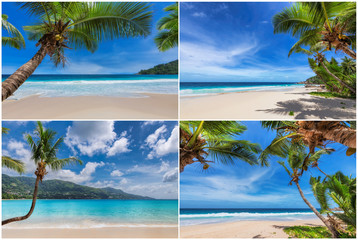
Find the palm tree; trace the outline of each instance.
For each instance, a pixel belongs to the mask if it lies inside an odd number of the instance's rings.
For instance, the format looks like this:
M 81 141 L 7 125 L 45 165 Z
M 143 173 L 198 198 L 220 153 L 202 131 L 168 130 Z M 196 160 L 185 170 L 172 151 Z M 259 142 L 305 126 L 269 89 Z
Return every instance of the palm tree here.
M 356 178 L 346 176 L 340 172 L 338 172 L 332 176 L 328 176 L 321 181 L 321 177 L 310 177 L 310 184 L 315 197 L 320 205 L 321 211 L 319 212 L 327 214 L 330 220 L 338 225 L 342 225 L 334 218 L 336 218 L 343 222 L 347 225 L 352 227 L 355 231 L 356 227 Z M 333 210 L 330 205 L 330 202 L 333 202 L 338 205 L 339 209 L 344 212 L 338 212 Z
M 24 173 L 25 171 L 25 167 L 23 162 L 19 160 L 17 160 L 7 156 L 2 156 L 2 167 L 6 167 L 19 173 L 20 174 Z M 2 127 L 2 134 L 8 134 L 9 129 L 8 128 Z
M 260 145 L 248 141 L 234 139 L 246 130 L 246 127 L 235 121 L 180 121 L 180 171 L 183 172 L 186 165 L 197 162 L 202 164 L 204 171 L 210 167 L 209 163 L 213 163 L 218 162 L 224 164 L 235 164 L 235 160 L 241 160 L 252 165 L 258 164 L 256 154 L 261 151 Z M 211 160 L 205 159 L 210 156 Z
M 130 37 L 147 36 L 150 32 L 150 24 L 153 12 L 149 11 L 150 6 L 148 3 L 122 2 L 28 2 L 26 3 L 21 3 L 21 8 L 26 10 L 29 14 L 37 17 L 42 22 L 36 25 L 26 26 L 24 28 L 28 33 L 29 39 L 38 41 L 36 45 L 41 47 L 33 58 L 23 65 L 2 83 L 2 100 L 4 100 L 14 93 L 38 67 L 47 54 L 56 66 L 66 64 L 65 49 L 78 49 L 82 48 L 94 52 L 101 41 L 123 37 Z
M 339 121 L 262 121 L 262 126 L 265 128 L 276 131 L 276 136 L 267 148 L 263 150 L 259 157 L 260 164 L 263 165 L 268 166 L 268 160 L 273 156 L 285 157 L 289 152 L 289 146 L 292 145 L 298 147 L 305 144 L 309 149 L 308 156 L 314 154 L 317 148 L 326 148 L 326 144 L 330 141 L 336 142 L 344 145 L 348 147 L 347 152 L 347 156 L 356 152 L 356 134 L 355 125 L 353 125 L 349 122 Z
M 312 162 L 316 162 L 317 158 L 312 159 L 311 157 L 307 158 L 307 154 L 302 146 L 300 149 L 296 148 L 291 148 L 287 157 L 287 162 L 288 166 L 287 167 L 284 161 L 278 161 L 279 164 L 284 167 L 286 171 L 291 178 L 290 185 L 292 185 L 292 181 L 296 186 L 302 199 L 307 205 L 315 214 L 326 226 L 331 233 L 333 238 L 339 237 L 339 233 L 336 229 L 328 220 L 323 217 L 320 213 L 308 200 L 305 196 L 300 186 L 299 182 L 300 178 L 303 174 L 305 168 L 309 166 Z
M 179 27 L 178 20 L 178 3 L 175 3 L 163 9 L 169 13 L 167 16 L 163 17 L 159 20 L 157 24 L 157 28 L 159 31 L 158 35 L 155 38 L 155 42 L 160 52 L 161 51 L 166 51 L 177 46 L 178 44 L 178 31 Z
M 49 129 L 44 129 L 44 128 L 41 122 L 38 122 L 35 132 L 36 140 L 30 134 L 26 135 L 27 141 L 31 148 L 32 155 L 32 159 L 37 166 L 35 173 L 36 177 L 35 185 L 31 207 L 29 211 L 26 215 L 20 217 L 16 217 L 12 218 L 2 221 L 2 225 L 4 225 L 12 222 L 24 220 L 30 217 L 34 210 L 37 198 L 38 188 L 39 182 L 43 180 L 43 179 L 47 173 L 46 166 L 55 171 L 61 169 L 67 165 L 77 163 L 82 164 L 82 161 L 74 157 L 71 157 L 63 159 L 58 159 L 56 156 L 60 146 L 63 141 L 62 137 L 56 140 L 55 139 L 56 132 Z
M 352 74 L 356 74 L 356 63 L 353 59 L 347 58 L 346 56 L 341 60 L 343 60 L 341 64 L 342 68 L 343 68 L 343 72 L 348 75 Z
M 310 56 L 314 55 L 316 62 L 318 62 L 319 66 L 322 66 L 326 72 L 338 82 L 342 85 L 350 90 L 351 92 L 356 93 L 356 90 L 348 84 L 331 72 L 326 65 L 326 61 L 327 62 L 323 53 L 326 50 L 324 45 L 320 42 L 313 45 L 311 45 L 309 49 L 306 49 L 298 45 L 292 47 L 290 51 L 289 52 L 289 57 L 293 52 L 298 53 L 302 53 L 307 55 Z M 321 79 L 326 85 L 328 84 L 326 80 L 314 69 L 316 68 L 312 68 L 312 69 Z M 312 66 L 312 64 L 309 65 Z
M 14 47 L 12 48 L 20 49 L 25 48 L 25 41 L 22 35 L 19 30 L 15 27 L 9 22 L 8 21 L 8 15 L 4 14 L 2 14 L 2 29 L 6 31 L 7 32 L 9 36 L 7 37 L 2 36 L 2 45 L 5 46 Z
M 299 39 L 294 45 L 293 47 L 306 45 L 307 46 L 314 45 L 320 42 L 326 46 L 328 51 L 335 47 L 335 51 L 341 50 L 352 58 L 356 59 L 356 54 L 351 47 L 355 45 L 355 39 L 356 31 L 350 22 L 353 16 L 355 16 L 355 3 L 339 2 L 300 2 L 294 4 L 290 7 L 284 9 L 273 17 L 274 33 L 287 33 Z

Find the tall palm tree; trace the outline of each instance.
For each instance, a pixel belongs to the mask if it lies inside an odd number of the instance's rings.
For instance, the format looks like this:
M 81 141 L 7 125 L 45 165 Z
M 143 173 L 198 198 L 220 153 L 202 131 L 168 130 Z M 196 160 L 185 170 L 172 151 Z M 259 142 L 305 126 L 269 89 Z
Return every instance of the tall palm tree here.
M 263 165 L 268 166 L 268 160 L 273 156 L 285 157 L 289 152 L 289 146 L 292 145 L 298 147 L 305 144 L 309 149 L 308 156 L 314 154 L 317 148 L 325 148 L 327 143 L 330 141 L 340 143 L 348 147 L 347 152 L 347 156 L 356 152 L 356 133 L 355 126 L 348 122 L 338 121 L 262 121 L 262 126 L 265 128 L 276 131 L 276 136 L 266 149 L 263 150 L 259 157 L 260 164 Z
M 20 49 L 25 48 L 25 41 L 22 35 L 19 30 L 15 27 L 9 22 L 8 21 L 8 15 L 4 14 L 2 14 L 2 29 L 6 31 L 9 36 L 2 36 L 2 45 L 5 46 L 14 47 L 12 48 Z
M 326 46 L 329 51 L 334 47 L 336 51 L 341 50 L 352 58 L 356 59 L 356 54 L 351 47 L 355 45 L 356 30 L 352 27 L 350 22 L 353 16 L 355 16 L 355 3 L 339 2 L 299 2 L 283 10 L 273 17 L 274 33 L 287 33 L 299 39 L 293 47 L 308 45 L 314 45 L 320 42 Z M 344 14 L 344 13 L 350 11 L 350 15 Z
M 349 177 L 340 172 L 338 172 L 335 174 L 327 177 L 323 179 L 320 177 L 310 177 L 310 184 L 313 192 L 316 199 L 320 205 L 321 209 L 320 213 L 326 213 L 333 222 L 338 222 L 331 216 L 333 216 L 344 222 L 346 224 L 356 229 L 356 178 Z M 337 212 L 337 211 L 332 210 L 330 202 L 334 202 L 338 206 L 341 211 Z
M 315 214 L 326 226 L 331 233 L 333 238 L 339 238 L 339 233 L 335 227 L 326 219 L 323 216 L 308 200 L 305 196 L 300 186 L 299 181 L 304 171 L 303 169 L 308 166 L 313 162 L 317 161 L 317 158 L 312 159 L 310 156 L 307 160 L 307 154 L 302 146 L 300 149 L 296 148 L 291 148 L 287 157 L 287 164 L 283 161 L 278 161 L 279 164 L 284 167 L 286 171 L 291 178 L 290 185 L 295 184 L 299 192 L 302 199 L 307 205 Z
M 78 49 L 82 48 L 94 52 L 101 41 L 123 37 L 130 37 L 147 36 L 150 32 L 150 26 L 152 14 L 149 10 L 150 6 L 148 3 L 122 2 L 29 2 L 25 3 L 21 3 L 21 9 L 25 9 L 29 14 L 38 18 L 41 23 L 34 25 L 24 27 L 28 34 L 30 40 L 36 40 L 37 44 L 40 48 L 36 54 L 2 83 L 2 100 L 4 100 L 14 93 L 38 67 L 47 54 L 49 55 L 55 66 L 66 63 L 65 53 L 65 49 Z
M 47 167 L 54 171 L 59 170 L 66 166 L 66 165 L 80 163 L 78 164 L 82 164 L 82 161 L 74 157 L 71 157 L 63 159 L 58 159 L 56 155 L 63 141 L 62 137 L 55 140 L 56 132 L 49 129 L 44 128 L 41 122 L 38 122 L 37 127 L 34 133 L 37 138 L 33 138 L 30 134 L 26 135 L 27 141 L 31 148 L 32 155 L 32 159 L 37 166 L 35 173 L 36 177 L 35 185 L 31 207 L 29 211 L 26 215 L 20 217 L 16 217 L 12 218 L 2 221 L 2 225 L 4 225 L 12 222 L 24 220 L 30 217 L 34 210 L 37 198 L 39 182 L 43 180 L 43 179 L 47 173 L 46 168 Z
M 155 42 L 157 46 L 160 51 L 166 51 L 177 46 L 178 44 L 178 32 L 179 28 L 178 17 L 178 3 L 175 3 L 163 9 L 169 13 L 167 16 L 163 17 L 159 20 L 157 24 L 157 28 L 159 31 L 158 35 L 155 38 Z
M 224 164 L 234 164 L 237 159 L 248 163 L 252 165 L 258 164 L 256 154 L 261 151 L 260 145 L 244 140 L 237 140 L 236 138 L 246 130 L 246 127 L 235 121 L 180 121 L 180 171 L 183 172 L 186 165 L 197 162 L 202 164 L 204 170 L 209 168 L 209 163 L 213 163 L 218 162 Z M 210 155 L 211 160 L 206 159 Z
M 2 156 L 2 167 L 5 167 L 15 171 L 21 174 L 25 172 L 25 166 L 23 162 L 19 160 L 14 159 L 8 156 Z M 4 127 L 2 127 L 2 134 L 8 134 L 9 129 Z

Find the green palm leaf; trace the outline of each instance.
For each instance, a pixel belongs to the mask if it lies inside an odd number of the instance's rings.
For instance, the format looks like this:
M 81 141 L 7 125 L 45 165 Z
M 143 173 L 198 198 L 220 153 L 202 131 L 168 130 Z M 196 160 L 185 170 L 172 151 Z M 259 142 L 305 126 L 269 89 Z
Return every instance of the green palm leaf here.
M 15 171 L 21 174 L 25 172 L 25 166 L 23 162 L 19 160 L 14 159 L 7 156 L 2 156 L 2 167 L 6 167 Z
M 4 14 L 2 14 L 2 29 L 6 31 L 9 36 L 3 36 L 2 39 L 2 45 L 5 46 L 14 47 L 12 48 L 20 49 L 25 48 L 25 41 L 22 35 L 19 30 L 14 27 L 9 21 L 8 23 L 8 16 Z

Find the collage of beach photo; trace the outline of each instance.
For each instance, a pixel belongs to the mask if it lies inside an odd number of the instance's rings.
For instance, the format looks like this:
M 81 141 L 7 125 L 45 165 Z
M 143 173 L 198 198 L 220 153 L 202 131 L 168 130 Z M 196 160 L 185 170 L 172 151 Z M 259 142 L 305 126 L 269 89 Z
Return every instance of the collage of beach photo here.
M 356 238 L 356 171 L 357 167 L 356 150 L 356 1 L 258 1 L 118 1 L 3 1 L 1 5 L 2 17 L 2 41 L 1 72 L 2 76 L 1 135 L 2 171 L 1 238 L 34 239 L 72 238 L 163 239 L 221 239 Z

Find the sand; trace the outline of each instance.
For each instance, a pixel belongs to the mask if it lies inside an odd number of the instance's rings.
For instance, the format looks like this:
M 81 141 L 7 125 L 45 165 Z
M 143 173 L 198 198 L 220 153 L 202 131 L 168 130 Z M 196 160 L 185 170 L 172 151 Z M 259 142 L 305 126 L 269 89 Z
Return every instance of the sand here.
M 322 226 L 322 222 L 318 219 L 311 219 L 309 220 L 285 221 L 242 221 L 226 223 L 222 223 L 201 225 L 183 226 L 180 230 L 180 237 L 183 238 L 288 238 L 288 236 L 283 230 L 285 227 L 302 225 L 313 226 Z
M 77 229 L 65 228 L 67 229 L 54 228 L 18 229 L 12 229 L 2 228 L 2 237 L 5 238 L 178 238 L 178 227 L 152 227 L 147 228 L 143 227 L 127 227 L 113 228 L 107 227 L 109 228 L 99 228 Z
M 315 91 L 316 89 L 300 87 L 293 87 L 278 91 L 253 91 L 234 93 L 226 93 L 218 95 L 214 95 L 201 97 L 181 97 L 180 108 L 180 118 L 189 120 L 202 119 L 253 120 L 270 120 L 307 119 L 314 120 L 327 119 L 332 119 L 336 120 L 341 119 L 352 120 L 356 118 L 356 101 L 351 99 L 331 98 L 318 97 L 310 95 L 309 92 Z M 290 111 L 294 112 L 293 116 L 289 115 Z
M 63 97 L 49 97 L 31 96 L 17 100 L 7 100 L 2 103 L 2 115 L 3 119 L 34 119 L 38 120 L 45 119 L 49 119 L 53 120 L 62 119 L 72 120 L 79 119 L 142 119 L 177 119 L 178 111 L 178 96 L 174 94 L 144 94 L 148 97 L 138 98 L 125 98 L 115 97 L 93 96 Z

